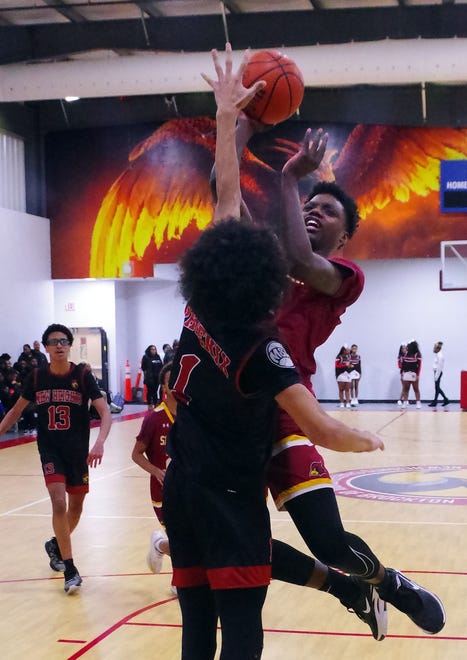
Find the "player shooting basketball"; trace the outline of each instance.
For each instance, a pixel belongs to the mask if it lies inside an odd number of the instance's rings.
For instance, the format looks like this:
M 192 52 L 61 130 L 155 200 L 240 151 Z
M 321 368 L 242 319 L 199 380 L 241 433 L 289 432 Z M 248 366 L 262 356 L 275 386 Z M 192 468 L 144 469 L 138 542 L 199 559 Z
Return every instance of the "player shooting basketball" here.
M 313 566 L 312 560 L 290 556 L 290 548 L 276 543 L 273 548 L 273 577 L 294 583 L 312 586 L 331 593 L 369 625 L 376 640 L 384 639 L 386 632 L 386 617 L 379 596 L 406 614 L 425 632 L 435 634 L 443 628 L 445 621 L 444 609 L 438 598 L 393 569 L 386 569 L 365 542 L 357 536 L 345 531 L 340 516 L 331 478 L 315 445 L 320 443 L 319 437 L 306 435 L 285 411 L 281 411 L 277 437 L 269 472 L 268 484 L 278 508 L 286 508 L 310 550 L 321 561 L 355 577 L 349 580 L 334 570 L 325 571 L 319 561 Z M 282 238 L 287 254 L 292 281 L 286 298 L 277 316 L 281 337 L 299 371 L 304 384 L 312 393 L 311 378 L 316 369 L 314 351 L 330 336 L 348 306 L 357 300 L 363 289 L 363 272 L 354 264 L 335 255 L 353 235 L 358 226 L 358 211 L 355 203 L 335 183 L 319 183 L 301 206 L 298 184 L 301 179 L 318 168 L 326 151 L 327 135 L 320 130 L 313 139 L 309 128 L 299 149 L 283 167 L 281 192 L 283 213 Z M 253 129 L 246 130 L 242 120 L 235 149 L 231 148 L 229 154 L 241 154 Z M 217 180 L 217 195 L 221 197 L 225 185 L 234 185 L 224 179 Z M 230 172 L 235 173 L 239 170 L 232 165 Z M 226 70 L 230 63 L 228 50 Z M 216 72 L 219 68 L 215 58 Z

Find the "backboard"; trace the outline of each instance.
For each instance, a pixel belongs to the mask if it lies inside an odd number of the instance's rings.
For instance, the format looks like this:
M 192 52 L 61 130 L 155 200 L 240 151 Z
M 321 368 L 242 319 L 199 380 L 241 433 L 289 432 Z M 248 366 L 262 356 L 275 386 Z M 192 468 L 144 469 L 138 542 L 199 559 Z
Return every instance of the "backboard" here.
M 467 240 L 456 240 L 454 241 L 442 241 L 440 244 L 441 259 L 440 282 L 440 291 L 463 290 L 467 290 Z

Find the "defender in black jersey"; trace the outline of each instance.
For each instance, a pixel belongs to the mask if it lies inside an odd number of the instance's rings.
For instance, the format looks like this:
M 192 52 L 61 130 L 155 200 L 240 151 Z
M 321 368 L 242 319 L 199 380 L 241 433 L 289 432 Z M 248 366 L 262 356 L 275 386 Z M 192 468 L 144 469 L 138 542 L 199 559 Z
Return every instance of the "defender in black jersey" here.
M 55 535 L 45 546 L 53 570 L 64 571 L 65 582 L 64 589 L 68 594 L 78 589 L 82 580 L 73 562 L 70 536 L 80 519 L 84 498 L 88 491 L 88 466 L 96 467 L 102 460 L 104 442 L 110 430 L 111 418 L 107 405 L 91 372 L 83 365 L 76 365 L 68 360 L 73 335 L 67 327 L 59 324 L 52 324 L 44 332 L 42 341 L 51 362 L 32 371 L 25 383 L 22 395 L 12 409 L 0 424 L 0 435 L 18 419 L 26 406 L 32 401 L 36 406 L 38 427 L 37 442 L 45 481 L 52 503 L 52 522 Z M 95 445 L 89 451 L 90 419 L 88 409 L 91 401 L 101 417 L 101 425 Z
M 164 514 L 183 621 L 182 656 L 186 660 L 211 660 L 216 651 L 216 624 L 219 616 L 222 630 L 222 660 L 251 660 L 260 658 L 263 640 L 261 613 L 271 570 L 271 535 L 265 496 L 266 468 L 271 452 L 278 403 L 303 427 L 329 447 L 345 451 L 367 451 L 383 447 L 380 439 L 371 434 L 356 432 L 328 417 L 300 381 L 287 353 L 278 339 L 272 320 L 285 289 L 287 266 L 277 239 L 270 233 L 238 220 L 241 197 L 233 136 L 239 111 L 262 85 L 261 81 L 246 91 L 241 82 L 246 55 L 237 73 L 232 74 L 231 45 L 227 45 L 225 74 L 213 50 L 217 81 L 204 76 L 215 92 L 217 107 L 216 181 L 222 182 L 222 195 L 218 196 L 214 217 L 220 223 L 206 230 L 181 259 L 181 290 L 187 302 L 184 325 L 174 362 L 170 384 L 178 401 L 177 418 L 169 435 L 168 452 L 172 459 L 165 476 L 163 498 Z

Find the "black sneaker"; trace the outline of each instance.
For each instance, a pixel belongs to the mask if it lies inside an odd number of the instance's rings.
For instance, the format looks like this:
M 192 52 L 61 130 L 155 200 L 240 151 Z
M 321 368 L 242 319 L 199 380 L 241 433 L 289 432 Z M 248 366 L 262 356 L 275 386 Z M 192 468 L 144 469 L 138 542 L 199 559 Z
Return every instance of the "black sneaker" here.
M 433 401 L 429 403 L 428 406 L 431 407 L 435 407 L 437 406 L 437 402 L 435 401 Z
M 64 587 L 64 591 L 69 595 L 78 590 L 82 583 L 82 579 L 79 574 L 77 570 L 69 579 L 65 578 Z
M 451 400 L 447 399 L 443 401 L 442 405 L 443 407 L 449 405 L 450 401 Z
M 377 588 L 380 597 L 404 613 L 424 632 L 428 634 L 436 634 L 445 626 L 445 611 L 441 602 L 437 596 L 406 577 L 398 571 L 388 568 L 382 583 Z
M 61 556 L 57 541 L 55 537 L 54 537 L 46 542 L 44 547 L 50 559 L 49 565 L 52 570 L 59 572 L 65 572 L 65 565 Z
M 351 575 L 351 580 L 358 586 L 360 593 L 356 601 L 350 604 L 342 601 L 349 611 L 354 613 L 370 627 L 373 636 L 376 641 L 383 641 L 387 633 L 387 624 L 388 624 L 386 603 L 380 598 L 378 593 L 373 585 Z

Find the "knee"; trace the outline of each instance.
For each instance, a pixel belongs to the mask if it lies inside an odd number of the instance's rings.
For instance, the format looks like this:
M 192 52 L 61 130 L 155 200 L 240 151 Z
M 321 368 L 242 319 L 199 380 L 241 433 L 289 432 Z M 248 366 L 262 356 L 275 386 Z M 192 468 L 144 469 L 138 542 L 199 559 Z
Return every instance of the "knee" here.
M 52 508 L 53 514 L 58 515 L 65 515 L 67 510 L 66 496 L 63 492 L 63 494 L 53 493 L 55 494 L 51 494 L 51 498 Z

